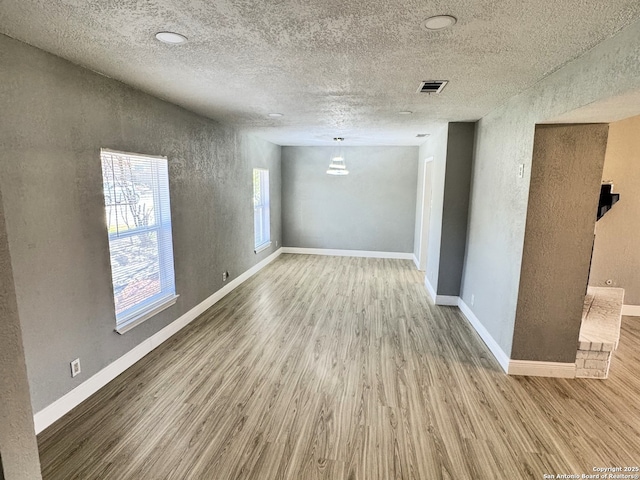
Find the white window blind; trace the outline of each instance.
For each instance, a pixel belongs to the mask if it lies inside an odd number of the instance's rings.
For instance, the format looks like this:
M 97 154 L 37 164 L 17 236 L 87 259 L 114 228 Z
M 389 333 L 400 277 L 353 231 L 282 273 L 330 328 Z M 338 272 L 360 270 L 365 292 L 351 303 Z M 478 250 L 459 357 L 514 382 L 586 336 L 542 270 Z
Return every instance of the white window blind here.
M 176 302 L 171 221 L 167 158 L 155 157 L 101 149 L 101 154 L 106 220 L 108 232 L 116 319 L 116 330 L 121 334 Z
M 255 240 L 254 244 L 256 252 L 270 246 L 270 214 L 269 191 L 269 170 L 256 168 L 253 171 L 253 183 L 254 223 L 254 230 Z

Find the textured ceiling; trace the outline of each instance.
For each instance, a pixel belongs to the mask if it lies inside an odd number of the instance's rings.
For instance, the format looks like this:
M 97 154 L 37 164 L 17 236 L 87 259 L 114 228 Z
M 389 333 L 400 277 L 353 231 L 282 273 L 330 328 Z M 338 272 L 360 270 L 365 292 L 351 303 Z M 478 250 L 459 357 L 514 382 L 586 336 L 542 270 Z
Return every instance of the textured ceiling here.
M 0 32 L 204 115 L 248 130 L 280 145 L 315 145 L 331 143 L 332 136 L 344 136 L 348 145 L 417 145 L 425 141 L 417 133 L 427 133 L 444 121 L 475 120 L 640 17 L 639 0 L 475 0 L 423 1 L 264 0 L 0 0 Z M 450 29 L 432 33 L 423 27 L 424 20 L 439 13 L 457 16 L 459 22 Z M 415 93 L 421 80 L 446 79 L 451 83 L 438 96 Z M 186 34 L 190 41 L 183 46 L 170 46 L 155 41 L 154 33 L 165 30 Z M 268 112 L 283 112 L 283 118 L 268 118 Z M 414 115 L 397 115 L 400 110 L 412 110 Z

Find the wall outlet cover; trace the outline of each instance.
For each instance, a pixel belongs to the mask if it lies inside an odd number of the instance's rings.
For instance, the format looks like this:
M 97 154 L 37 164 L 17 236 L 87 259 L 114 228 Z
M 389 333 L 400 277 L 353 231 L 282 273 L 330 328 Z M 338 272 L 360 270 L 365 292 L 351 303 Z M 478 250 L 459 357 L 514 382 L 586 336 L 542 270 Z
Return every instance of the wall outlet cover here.
M 74 377 L 81 373 L 81 367 L 79 357 L 71 362 L 71 373 L 72 377 Z

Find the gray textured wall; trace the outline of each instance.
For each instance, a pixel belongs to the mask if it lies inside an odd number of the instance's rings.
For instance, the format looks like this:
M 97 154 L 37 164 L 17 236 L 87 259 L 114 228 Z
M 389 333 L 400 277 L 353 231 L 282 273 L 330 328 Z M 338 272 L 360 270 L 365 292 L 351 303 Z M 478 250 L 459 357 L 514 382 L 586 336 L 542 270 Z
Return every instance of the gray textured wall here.
M 444 124 L 440 129 L 436 130 L 420 148 L 419 155 L 422 160 L 433 156 L 433 161 L 431 173 L 432 177 L 431 208 L 430 216 L 429 235 L 426 269 L 426 277 L 434 288 L 437 288 L 438 283 L 442 226 L 444 202 L 444 191 L 446 167 L 447 144 L 448 134 L 448 124 Z
M 0 479 L 16 480 L 41 478 L 37 443 L 35 434 L 21 329 L 15 292 L 9 247 L 5 223 L 2 195 L 0 192 L 0 319 L 1 323 L 0 340 Z
M 579 125 L 543 125 L 536 127 L 529 194 L 522 266 L 511 359 L 565 362 L 575 362 L 585 292 L 587 284 L 602 172 L 607 142 L 608 124 Z
M 466 244 L 469 203 L 469 196 L 473 159 L 475 128 L 476 123 L 468 122 L 451 122 L 448 128 L 446 163 L 441 234 L 441 243 L 438 282 L 436 289 L 437 295 L 459 296 L 462 277 Z
M 418 152 L 418 147 L 343 147 L 344 155 L 350 174 L 342 177 L 330 176 L 326 172 L 333 151 L 332 147 L 282 147 L 282 190 L 283 246 L 295 247 L 396 252 L 412 253 L 414 239 Z
M 620 200 L 596 225 L 596 234 L 590 280 L 590 284 L 596 286 L 606 286 L 606 280 L 612 280 L 612 286 L 625 288 L 625 305 L 640 305 L 640 276 L 637 272 L 640 268 L 640 240 L 638 236 L 640 229 L 640 115 L 628 119 L 610 124 L 608 145 L 604 163 L 603 180 L 612 180 L 614 184 L 614 191 L 621 194 Z
M 473 169 L 468 238 L 461 297 L 508 356 L 511 352 L 523 248 L 535 124 L 591 103 L 597 100 L 640 88 L 640 23 L 636 23 L 539 82 L 534 87 L 514 97 L 479 121 Z M 517 179 L 518 166 L 525 163 L 525 178 Z M 471 294 L 475 294 L 475 305 L 471 306 Z
M 6 219 L 33 406 L 36 412 L 53 402 L 222 287 L 222 271 L 229 270 L 232 279 L 274 251 L 280 238 L 280 147 L 240 133 L 12 39 L 0 35 L 0 108 L 11 116 L 0 123 L 0 186 L 4 195 Z M 176 281 L 178 303 L 122 336 L 116 334 L 109 262 L 108 240 L 105 229 L 99 151 L 101 147 L 133 152 L 168 156 L 169 165 Z M 252 167 L 265 166 L 271 169 L 272 247 L 255 256 L 253 249 Z M 78 356 L 81 360 L 83 373 L 72 380 L 68 363 Z

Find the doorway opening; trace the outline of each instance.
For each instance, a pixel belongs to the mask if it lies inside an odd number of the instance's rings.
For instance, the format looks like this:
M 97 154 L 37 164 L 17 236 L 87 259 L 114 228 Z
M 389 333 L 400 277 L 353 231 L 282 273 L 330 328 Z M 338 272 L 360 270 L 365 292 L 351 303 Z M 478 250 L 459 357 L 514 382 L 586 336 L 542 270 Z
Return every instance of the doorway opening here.
M 592 214 L 599 217 L 594 228 L 594 237 L 584 303 L 576 363 L 576 378 L 607 378 L 610 370 L 616 371 L 616 351 L 621 336 L 625 333 L 624 322 L 637 322 L 640 315 L 640 255 L 639 241 L 640 225 L 640 110 L 637 106 L 640 92 L 633 92 L 628 94 L 592 104 L 559 117 L 552 123 L 605 123 L 609 125 L 606 148 L 599 192 L 592 192 L 600 197 L 599 209 Z

